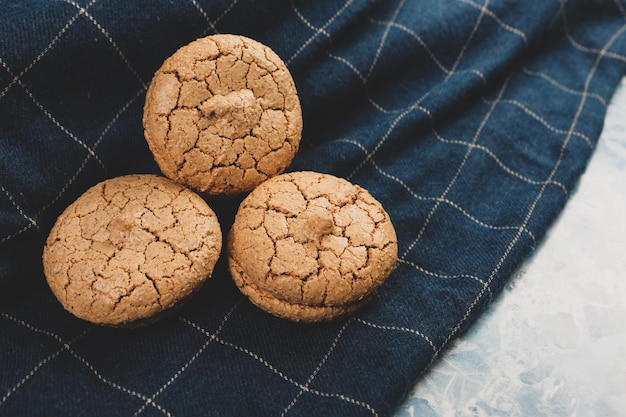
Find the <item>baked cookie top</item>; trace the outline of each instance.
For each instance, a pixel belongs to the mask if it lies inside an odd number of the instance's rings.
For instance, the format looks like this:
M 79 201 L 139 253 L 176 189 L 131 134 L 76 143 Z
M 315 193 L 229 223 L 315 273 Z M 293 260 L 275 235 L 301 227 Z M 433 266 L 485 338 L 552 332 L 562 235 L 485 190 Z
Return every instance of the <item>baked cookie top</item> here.
M 59 216 L 47 239 L 43 254 L 44 271 L 50 288 L 65 308 L 78 317 L 94 323 L 113 326 L 125 326 L 141 322 L 175 305 L 198 289 L 211 274 L 221 250 L 222 238 L 220 227 L 215 214 L 202 198 L 190 190 L 166 178 L 152 175 L 129 175 L 103 181 L 86 191 Z
M 330 175 L 311 172 L 295 172 L 277 176 L 265 182 L 251 192 L 241 204 L 229 235 L 228 246 L 229 267 L 234 280 L 240 288 L 254 303 L 276 315 L 298 321 L 318 321 L 332 319 L 352 310 L 378 289 L 396 266 L 397 258 L 397 239 L 391 220 L 379 202 L 364 189 L 345 180 Z
M 285 64 L 270 48 L 254 40 L 238 35 L 218 34 L 199 39 L 181 48 L 165 61 L 155 74 L 147 92 L 143 120 L 145 136 L 156 161 L 165 175 L 198 191 L 214 195 L 232 195 L 251 190 L 263 181 L 280 173 L 289 165 L 298 149 L 302 128 L 302 114 L 294 82 Z

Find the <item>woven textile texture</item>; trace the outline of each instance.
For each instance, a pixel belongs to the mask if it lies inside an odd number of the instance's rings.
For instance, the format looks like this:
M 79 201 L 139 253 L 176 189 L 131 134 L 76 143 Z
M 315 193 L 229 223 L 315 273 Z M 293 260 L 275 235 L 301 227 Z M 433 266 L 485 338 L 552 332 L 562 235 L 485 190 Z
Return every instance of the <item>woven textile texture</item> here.
M 0 2 L 0 416 L 286 416 L 389 416 L 416 380 L 495 297 L 513 271 L 537 245 L 574 190 L 601 132 L 607 102 L 626 69 L 626 2 L 622 0 L 310 0 L 4 0 Z M 143 138 L 141 118 L 146 89 L 155 70 L 178 48 L 196 38 L 217 32 L 242 34 L 267 44 L 283 58 L 292 72 L 303 106 L 304 130 L 300 152 L 289 169 L 325 172 L 344 177 L 368 189 L 387 208 L 398 232 L 400 262 L 373 302 L 350 318 L 326 324 L 302 325 L 275 318 L 252 306 L 234 287 L 223 261 L 196 297 L 168 319 L 130 331 L 92 326 L 65 313 L 44 282 L 41 261 L 43 243 L 58 214 L 90 186 L 103 179 L 128 173 L 159 172 Z M 239 200 L 210 201 L 227 232 Z

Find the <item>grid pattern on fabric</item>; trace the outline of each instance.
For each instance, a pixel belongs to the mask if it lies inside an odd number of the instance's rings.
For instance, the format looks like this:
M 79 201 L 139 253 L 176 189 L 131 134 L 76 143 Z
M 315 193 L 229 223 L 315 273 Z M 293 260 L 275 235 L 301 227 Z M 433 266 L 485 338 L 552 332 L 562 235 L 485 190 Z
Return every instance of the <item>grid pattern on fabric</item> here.
M 387 416 L 422 373 L 496 295 L 512 272 L 539 242 L 572 193 L 599 136 L 607 103 L 626 67 L 626 4 L 621 0 L 446 0 L 429 2 L 358 0 L 332 1 L 166 0 L 30 0 L 5 2 L 0 9 L 0 335 L 0 415 L 178 416 L 269 415 Z M 40 258 L 44 240 L 57 215 L 82 192 L 100 180 L 125 173 L 158 172 L 143 138 L 141 115 L 147 84 L 162 61 L 179 47 L 202 35 L 218 33 L 241 33 L 269 45 L 286 61 L 294 77 L 303 107 L 304 129 L 301 149 L 289 170 L 313 170 L 345 177 L 369 190 L 387 208 L 399 235 L 399 264 L 374 301 L 354 316 L 337 322 L 315 325 L 294 324 L 266 315 L 244 299 L 234 287 L 222 262 L 197 296 L 172 316 L 148 327 L 131 330 L 99 328 L 66 314 L 43 283 Z M 227 230 L 237 201 L 210 201 Z

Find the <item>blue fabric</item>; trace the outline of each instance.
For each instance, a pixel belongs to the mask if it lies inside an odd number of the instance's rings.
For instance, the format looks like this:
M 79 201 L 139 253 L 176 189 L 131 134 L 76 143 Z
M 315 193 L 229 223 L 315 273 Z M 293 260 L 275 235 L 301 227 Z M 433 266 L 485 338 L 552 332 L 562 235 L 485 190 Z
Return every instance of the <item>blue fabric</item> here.
M 283 1 L 219 0 L 5 0 L 0 3 L 0 411 L 1 416 L 149 416 L 316 415 L 339 416 L 389 416 L 412 385 L 459 333 L 469 326 L 503 286 L 509 276 L 541 240 L 575 188 L 598 139 L 608 99 L 626 70 L 626 2 L 622 0 L 401 0 Z M 40 259 L 44 240 L 57 215 L 88 187 L 105 178 L 131 173 L 158 172 L 142 136 L 141 116 L 147 83 L 165 58 L 190 40 L 215 32 L 244 34 L 270 46 L 288 63 L 300 94 L 304 119 L 302 146 L 290 170 L 314 170 L 344 177 L 367 188 L 387 208 L 398 231 L 400 264 L 372 303 L 349 319 L 326 324 L 304 325 L 273 318 L 254 307 L 234 288 L 223 261 L 198 295 L 170 318 L 134 331 L 102 328 L 77 320 L 64 311 L 45 284 Z M 210 201 L 227 231 L 239 201 Z

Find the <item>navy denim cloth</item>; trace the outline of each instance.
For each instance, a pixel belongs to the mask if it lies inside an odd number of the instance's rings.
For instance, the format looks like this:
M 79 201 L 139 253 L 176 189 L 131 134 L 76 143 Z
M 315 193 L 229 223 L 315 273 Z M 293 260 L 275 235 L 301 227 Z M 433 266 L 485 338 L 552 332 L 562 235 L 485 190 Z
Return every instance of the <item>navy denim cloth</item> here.
M 0 416 L 284 416 L 389 416 L 416 380 L 450 342 L 472 322 L 499 291 L 520 262 L 536 247 L 576 186 L 601 131 L 607 102 L 626 69 L 626 2 L 622 0 L 322 0 L 2 0 L 0 12 Z M 300 94 L 305 122 L 301 148 L 290 170 L 313 170 L 342 176 L 367 188 L 389 211 L 399 237 L 399 264 L 374 301 L 351 318 L 327 324 L 299 325 L 270 316 L 250 304 L 233 286 L 223 261 L 197 296 L 170 318 L 136 330 L 104 329 L 79 320 L 63 310 L 45 284 L 40 257 L 45 237 L 59 213 L 90 186 L 103 179 L 128 173 L 159 172 L 144 141 L 141 123 L 143 100 L 152 75 L 166 57 L 191 40 L 214 32 L 243 34 L 269 45 L 288 63 Z M 210 201 L 227 232 L 238 200 Z

